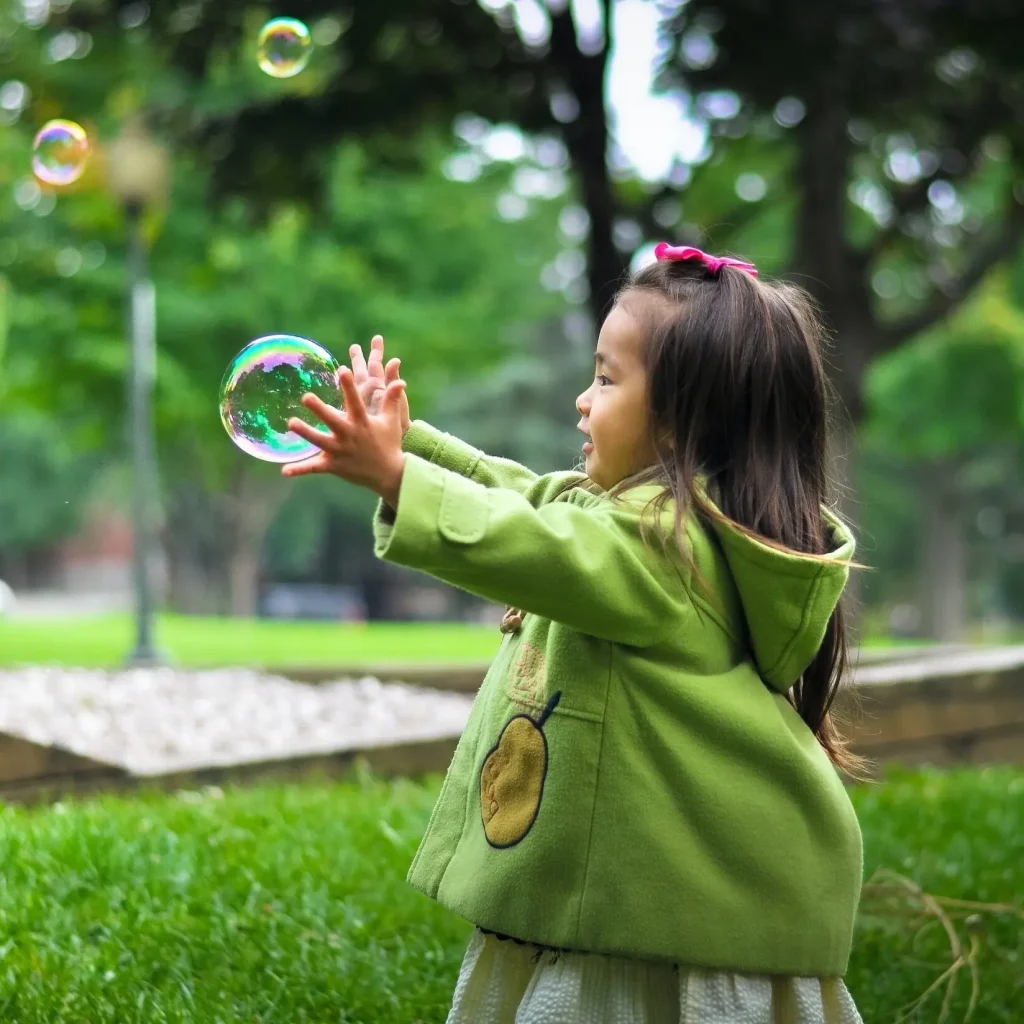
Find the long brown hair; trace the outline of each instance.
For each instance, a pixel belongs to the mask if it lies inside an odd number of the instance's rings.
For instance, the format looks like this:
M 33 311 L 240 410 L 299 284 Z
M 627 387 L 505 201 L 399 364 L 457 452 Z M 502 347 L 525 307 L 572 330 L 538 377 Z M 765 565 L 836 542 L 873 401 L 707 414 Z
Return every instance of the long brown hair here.
M 692 507 L 703 520 L 718 519 L 775 548 L 812 557 L 827 557 L 833 534 L 821 510 L 830 504 L 831 483 L 827 472 L 829 423 L 839 402 L 825 370 L 823 354 L 829 340 L 811 297 L 802 288 L 783 282 L 766 282 L 728 266 L 714 275 L 698 261 L 655 261 L 631 275 L 614 300 L 644 325 L 647 342 L 643 353 L 649 390 L 649 431 L 660 453 L 658 464 L 616 485 L 613 495 L 644 482 L 664 482 L 664 489 L 653 501 L 659 524 L 667 501 L 675 501 L 674 537 L 683 557 L 695 568 L 684 538 L 684 524 Z M 832 613 L 821 647 L 788 697 L 837 768 L 854 778 L 865 778 L 867 762 L 850 751 L 833 718 L 832 705 L 849 669 L 849 646 L 842 598 Z M 850 569 L 867 567 L 850 560 Z

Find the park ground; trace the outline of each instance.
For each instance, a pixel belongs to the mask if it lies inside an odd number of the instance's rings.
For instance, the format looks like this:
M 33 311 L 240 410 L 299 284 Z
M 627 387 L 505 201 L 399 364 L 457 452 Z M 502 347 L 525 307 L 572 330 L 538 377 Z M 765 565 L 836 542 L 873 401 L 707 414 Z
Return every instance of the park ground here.
M 343 1024 L 441 1024 L 471 927 L 407 886 L 405 875 L 440 788 L 441 776 L 385 781 L 359 766 L 347 780 L 121 796 L 0 811 L 0 1019 L 27 1024 L 111 1024 L 123 1022 L 339 1022 Z M 851 789 L 865 835 L 866 884 L 847 981 L 867 1024 L 963 1022 L 1019 1024 L 1024 1003 L 1024 770 L 995 767 L 945 772 L 892 770 L 880 781 Z M 494 626 L 427 623 L 286 623 L 160 616 L 159 644 L 181 668 L 227 665 L 350 667 L 379 664 L 477 664 L 491 659 L 501 638 Z M 0 624 L 0 667 L 43 662 L 109 669 L 122 663 L 133 637 L 129 617 L 62 620 L 11 619 Z
M 216 1022 L 400 1024 L 443 1022 L 470 927 L 405 884 L 405 874 L 439 789 L 440 777 L 386 782 L 362 770 L 344 782 L 102 798 L 90 802 L 0 811 L 0 921 L 0 1019 L 29 1024 Z M 1019 1024 L 1024 997 L 1024 914 L 1018 902 L 1024 887 L 1024 771 L 994 768 L 974 771 L 895 773 L 884 782 L 852 791 L 865 834 L 867 885 L 847 981 L 867 1023 L 962 1021 L 972 1007 L 975 1022 Z M 945 1019 L 941 1009 L 951 977 L 955 983 Z M 916 1013 L 900 1017 L 927 993 Z
M 345 667 L 383 664 L 477 664 L 489 661 L 497 651 L 501 636 L 495 625 L 453 622 L 377 622 L 373 623 L 288 621 L 167 615 L 157 617 L 156 642 L 172 663 L 184 668 L 202 668 L 243 664 L 266 667 Z M 133 645 L 133 623 L 128 615 L 113 614 L 78 618 L 11 618 L 0 621 L 0 668 L 24 664 L 60 664 L 91 668 L 109 668 L 121 665 Z M 863 646 L 872 649 L 921 643 L 878 636 L 867 636 Z

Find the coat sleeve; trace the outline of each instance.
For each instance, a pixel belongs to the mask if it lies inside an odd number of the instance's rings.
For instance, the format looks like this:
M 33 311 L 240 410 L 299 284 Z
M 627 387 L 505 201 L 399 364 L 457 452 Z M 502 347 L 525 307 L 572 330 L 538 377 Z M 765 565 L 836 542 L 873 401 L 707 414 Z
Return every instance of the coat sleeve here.
M 409 453 L 406 460 L 394 523 L 374 517 L 375 553 L 380 559 L 422 571 L 484 599 L 509 605 L 561 623 L 586 634 L 630 646 L 651 646 L 688 619 L 692 611 L 681 570 L 656 542 L 646 546 L 639 531 L 640 509 L 608 500 L 585 506 L 567 500 L 533 506 L 525 495 L 509 488 L 492 488 Z
M 423 421 L 417 420 L 412 423 L 403 440 L 403 450 L 434 464 L 469 478 L 486 487 L 510 489 L 520 494 L 535 508 L 552 500 L 555 495 L 570 484 L 587 480 L 585 473 L 562 472 L 540 475 L 513 461 L 489 455 L 453 436 L 438 430 Z

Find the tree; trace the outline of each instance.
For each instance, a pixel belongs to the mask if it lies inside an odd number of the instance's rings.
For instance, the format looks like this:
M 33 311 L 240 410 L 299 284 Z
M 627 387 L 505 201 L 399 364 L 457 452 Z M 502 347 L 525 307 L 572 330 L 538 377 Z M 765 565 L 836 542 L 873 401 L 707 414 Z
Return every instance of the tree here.
M 531 319 L 549 317 L 564 301 L 539 289 L 540 268 L 554 256 L 556 244 L 544 198 L 530 211 L 506 202 L 513 172 L 552 173 L 527 154 L 515 164 L 495 160 L 470 183 L 449 166 L 449 139 L 411 122 L 400 147 L 370 132 L 362 139 L 319 132 L 316 203 L 296 201 L 296 190 L 272 188 L 247 194 L 216 192 L 217 178 L 178 145 L 171 215 L 160 211 L 149 222 L 152 274 L 158 283 L 158 376 L 156 404 L 173 584 L 190 604 L 218 607 L 218 578 L 229 576 L 236 610 L 252 609 L 264 530 L 289 489 L 273 468 L 243 457 L 225 438 L 216 417 L 216 390 L 229 359 L 248 339 L 277 330 L 313 336 L 345 360 L 348 345 L 384 330 L 392 354 L 403 354 L 413 402 L 428 416 L 433 397 L 458 377 L 485 373 L 505 356 Z M 11 401 L 61 414 L 61 422 L 79 447 L 117 451 L 121 444 L 125 363 L 122 245 L 118 212 L 103 187 L 104 144 L 124 116 L 143 103 L 172 138 L 198 110 L 210 121 L 280 86 L 255 71 L 251 53 L 227 65 L 214 59 L 196 80 L 163 63 L 159 43 L 131 7 L 116 31 L 88 33 L 70 16 L 113 10 L 101 4 L 68 12 L 70 20 L 4 25 L 12 34 L 12 69 L 23 103 L 18 125 L 1 140 L 0 174 L 9 186 L 0 201 L 8 230 L 0 260 L 9 264 L 16 304 L 12 350 Z M 76 117 L 89 127 L 96 152 L 80 184 L 60 195 L 41 193 L 28 177 L 29 143 L 37 125 L 54 114 Z M 318 89 L 316 67 L 298 81 L 299 90 Z M 301 183 L 301 145 L 292 168 Z
M 768 116 L 792 128 L 774 141 L 787 152 L 796 197 L 789 234 L 789 268 L 816 294 L 839 333 L 839 384 L 855 421 L 862 413 L 860 382 L 868 362 L 942 319 L 977 285 L 996 262 L 1016 254 L 1024 231 L 1020 169 L 1024 136 L 1015 110 L 1024 80 L 1010 40 L 1020 18 L 1009 6 L 967 2 L 939 11 L 910 4 L 834 4 L 810 11 L 801 3 L 734 2 L 716 17 L 709 2 L 692 0 L 671 21 L 672 38 L 681 41 L 677 59 L 665 69 L 666 82 L 687 83 L 704 96 L 726 88 L 741 100 L 739 122 L 723 126 L 723 150 Z M 920 294 L 900 316 L 887 317 L 880 307 L 876 274 L 897 261 L 903 277 L 919 268 L 926 271 Z M 703 38 L 715 53 L 701 56 L 695 43 Z M 908 293 L 899 280 L 887 287 Z
M 52 197 L 44 197 L 28 176 L 30 131 L 21 125 L 6 127 L 0 138 L 0 219 L 5 227 L 0 244 L 0 403 L 0 573 L 17 584 L 27 575 L 26 566 L 37 561 L 46 548 L 72 534 L 80 524 L 82 502 L 102 465 L 82 433 L 83 418 L 74 410 L 50 406 L 35 407 L 24 399 L 33 379 L 45 389 L 67 369 L 38 361 L 38 345 L 67 310 L 58 303 L 57 309 L 47 301 L 47 285 L 56 279 L 60 251 L 47 218 L 56 206 Z M 20 81 L 14 77 L 7 83 L 8 119 L 19 97 Z
M 52 421 L 40 414 L 21 413 L 0 417 L 0 551 L 9 564 L 71 533 L 78 524 L 80 502 L 96 471 L 95 460 L 83 459 L 53 427 Z
M 371 172 L 361 147 L 353 141 L 335 152 L 332 193 L 318 218 L 294 204 L 278 204 L 267 224 L 252 216 L 241 199 L 209 211 L 202 173 L 181 165 L 172 214 L 152 255 L 152 273 L 158 284 L 158 367 L 156 409 L 167 518 L 165 534 L 174 591 L 185 606 L 214 610 L 223 606 L 219 579 L 228 580 L 231 606 L 240 613 L 254 609 L 264 533 L 284 498 L 297 485 L 281 480 L 276 469 L 244 456 L 229 443 L 217 417 L 217 388 L 231 356 L 254 337 L 279 331 L 313 337 L 346 362 L 348 346 L 382 330 L 388 335 L 390 353 L 403 356 L 412 401 L 428 416 L 434 397 L 454 379 L 486 372 L 500 363 L 528 322 L 562 306 L 560 297 L 545 296 L 537 282 L 540 269 L 554 253 L 555 239 L 544 216 L 503 223 L 494 211 L 508 172 L 499 168 L 471 186 L 447 179 L 442 171 L 444 148 L 428 136 L 416 144 L 432 152 L 421 173 Z M 47 223 L 39 260 L 17 260 L 12 268 L 22 300 L 13 336 L 11 398 L 24 405 L 57 412 L 82 447 L 120 448 L 126 351 L 123 328 L 122 266 L 115 224 L 96 215 L 111 205 L 100 193 L 69 197 Z M 38 218 L 27 212 L 12 222 L 38 234 Z M 99 246 L 103 263 L 84 265 L 84 255 Z M 63 257 L 70 275 L 53 270 Z
M 326 0 L 297 0 L 292 13 L 309 21 L 320 44 L 309 71 L 285 83 L 268 79 L 255 70 L 252 41 L 266 12 L 234 0 L 186 8 L 99 0 L 70 6 L 50 23 L 54 29 L 90 32 L 98 54 L 126 53 L 139 69 L 141 54 L 166 53 L 169 71 L 144 93 L 172 130 L 191 137 L 196 152 L 216 167 L 220 194 L 242 194 L 257 212 L 289 194 L 315 209 L 326 194 L 325 156 L 340 138 L 361 137 L 375 166 L 413 167 L 420 157 L 405 142 L 423 122 L 446 125 L 462 111 L 563 140 L 589 224 L 585 272 L 593 313 L 600 316 L 622 271 L 640 244 L 666 232 L 707 247 L 745 252 L 769 273 L 789 275 L 813 290 L 837 336 L 832 374 L 850 418 L 836 440 L 836 465 L 844 470 L 849 500 L 855 488 L 854 434 L 864 412 L 863 380 L 867 365 L 950 313 L 998 261 L 1017 251 L 1024 222 L 1019 197 L 1021 77 L 1013 48 L 1020 19 L 1012 5 L 975 0 L 952 6 L 840 2 L 811 10 L 795 0 L 696 0 L 658 5 L 663 28 L 659 84 L 708 140 L 661 181 L 640 181 L 616 143 L 616 113 L 606 106 L 606 79 L 618 18 L 654 5 L 602 0 L 590 25 L 573 20 L 583 8 L 559 0 L 473 3 L 409 0 L 348 10 Z M 68 85 L 55 82 L 52 96 L 68 95 Z M 481 147 L 469 139 L 467 156 Z
M 663 182 L 641 182 L 625 168 L 606 101 L 606 81 L 617 13 L 641 10 L 634 0 L 601 0 L 593 24 L 578 24 L 566 0 L 488 0 L 485 10 L 476 4 L 412 0 L 342 11 L 329 0 L 303 0 L 293 13 L 314 23 L 329 18 L 343 32 L 307 86 L 266 91 L 255 103 L 238 92 L 199 118 L 199 145 L 219 147 L 223 186 L 257 196 L 320 179 L 317 160 L 330 140 L 385 127 L 392 139 L 426 118 L 445 120 L 461 110 L 561 137 L 568 149 L 579 195 L 589 214 L 587 277 L 592 311 L 599 318 L 638 243 L 672 229 L 684 240 L 751 252 L 767 270 L 794 277 L 813 291 L 837 336 L 832 375 L 849 416 L 836 438 L 836 464 L 843 468 L 849 498 L 855 490 L 854 433 L 863 416 L 863 377 L 869 363 L 943 318 L 979 283 L 994 264 L 1016 252 L 1024 229 L 1020 168 L 1022 78 L 1015 48 L 1021 18 L 1012 4 L 976 1 L 941 6 L 845 1 L 809 8 L 799 0 L 692 0 L 658 5 L 663 21 L 660 85 L 709 130 L 708 145 Z M 172 9 L 155 15 L 152 27 L 183 74 L 196 76 L 212 65 L 235 67 L 262 14 L 235 0 L 199 8 L 190 24 L 171 34 Z M 129 4 L 113 0 L 105 6 L 73 6 L 66 16 L 83 25 L 105 25 Z M 897 287 L 911 300 L 892 318 L 877 292 Z M 402 160 L 401 146 L 381 145 L 382 156 Z M 688 212 L 678 223 L 680 196 Z
M 778 196 L 795 187 L 783 237 L 776 240 L 773 264 L 801 275 L 823 303 L 841 334 L 840 379 L 853 419 L 860 419 L 859 380 L 868 361 L 943 317 L 975 285 L 995 261 L 1015 252 L 1024 228 L 1024 213 L 1013 196 L 1022 132 L 1015 113 L 1023 85 L 1013 41 L 1021 22 L 1012 5 L 970 2 L 939 10 L 903 2 L 879 6 L 846 0 L 811 11 L 797 0 L 699 0 L 664 6 L 661 84 L 666 90 L 695 99 L 695 117 L 711 126 L 711 143 L 695 162 L 691 182 L 644 190 L 634 178 L 614 185 L 606 159 L 611 145 L 605 86 L 617 5 L 601 0 L 599 24 L 577 25 L 570 4 L 461 3 L 412 0 L 350 12 L 327 0 L 302 0 L 293 13 L 314 23 L 327 18 L 335 37 L 315 76 L 300 88 L 265 87 L 258 99 L 224 85 L 218 105 L 198 111 L 200 145 L 216 145 L 222 186 L 247 194 L 294 189 L 311 173 L 321 183 L 322 156 L 336 139 L 353 135 L 407 136 L 426 120 L 443 121 L 464 110 L 564 137 L 590 221 L 589 270 L 595 314 L 601 312 L 630 255 L 614 245 L 614 218 L 636 215 L 647 238 L 664 230 L 656 215 L 658 201 L 682 195 L 697 201 L 697 229 L 724 222 L 723 241 L 768 206 L 755 200 L 721 208 L 733 194 L 734 170 L 768 160 L 777 174 L 770 187 Z M 175 8 L 158 7 L 144 26 L 183 74 L 200 77 L 213 65 L 227 82 L 257 77 L 249 48 L 265 12 L 230 0 L 194 11 L 187 25 Z M 941 279 L 913 312 L 891 323 L 875 317 L 871 279 L 881 260 L 909 251 Z M 970 209 L 966 193 L 994 156 L 985 143 L 993 134 L 1003 137 L 1006 193 L 986 208 Z M 112 0 L 104 4 L 71 6 L 65 17 L 70 25 L 104 26 L 134 4 Z M 530 7 L 535 18 L 524 38 L 522 11 Z
M 904 472 L 918 490 L 923 544 L 920 601 L 928 634 L 946 641 L 962 640 L 966 617 L 965 600 L 968 578 L 966 514 L 990 503 L 993 475 L 1011 485 L 1024 447 L 1024 313 L 1007 300 L 1006 274 L 997 275 L 951 318 L 875 362 L 867 376 L 867 409 L 864 442 L 873 450 L 904 461 Z

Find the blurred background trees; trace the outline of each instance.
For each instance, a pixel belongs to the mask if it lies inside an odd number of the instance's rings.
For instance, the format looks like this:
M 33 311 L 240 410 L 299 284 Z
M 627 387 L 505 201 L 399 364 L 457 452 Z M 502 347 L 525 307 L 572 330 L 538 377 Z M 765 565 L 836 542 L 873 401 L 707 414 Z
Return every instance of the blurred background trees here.
M 0 576 L 73 530 L 91 484 L 117 496 L 124 433 L 123 246 L 117 208 L 102 186 L 102 154 L 79 187 L 58 197 L 41 191 L 27 173 L 33 131 L 50 116 L 77 117 L 101 141 L 138 109 L 175 149 L 173 198 L 148 224 L 158 296 L 158 423 L 169 600 L 182 610 L 253 612 L 269 582 L 344 583 L 363 590 L 371 614 L 389 614 L 384 571 L 367 553 L 369 503 L 359 491 L 314 480 L 284 487 L 273 469 L 239 456 L 216 419 L 216 387 L 229 358 L 252 337 L 278 331 L 309 335 L 345 359 L 348 345 L 381 331 L 408 376 L 414 414 L 541 471 L 571 464 L 576 452 L 573 399 L 586 384 L 596 326 L 623 271 L 662 238 L 740 254 L 811 289 L 836 335 L 830 365 L 847 417 L 839 422 L 834 465 L 872 573 L 861 581 L 870 623 L 912 605 L 896 629 L 955 639 L 972 620 L 1024 617 L 1021 453 L 1024 407 L 1022 346 L 1024 74 L 1013 49 L 1022 18 L 1010 5 L 974 1 L 937 9 L 909 3 L 808 5 L 789 0 L 615 0 L 398 0 L 388 5 L 295 0 L 286 12 L 239 2 L 151 4 L 116 0 L 8 0 L 0 18 L 0 114 L 6 122 L 0 145 L 0 271 L 7 277 L 9 330 L 0 421 L 0 461 L 0 510 L 15 507 L 0 530 Z M 260 74 L 251 53 L 260 24 L 281 12 L 307 21 L 317 46 L 308 70 L 279 82 Z M 653 67 L 623 66 L 645 38 Z M 665 136 L 652 160 L 637 160 L 642 141 Z

